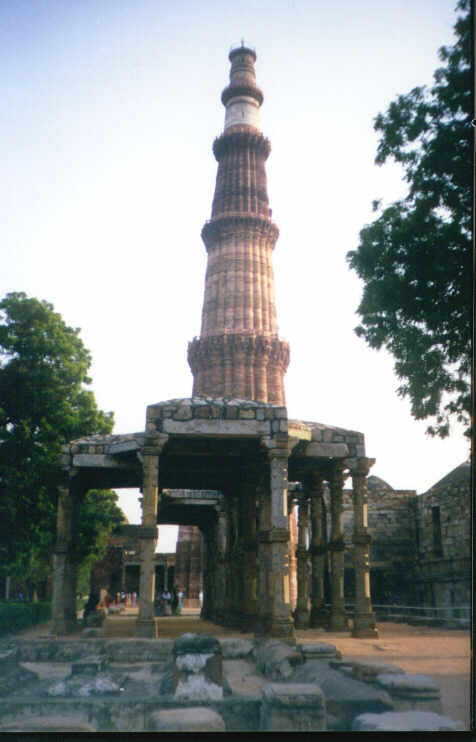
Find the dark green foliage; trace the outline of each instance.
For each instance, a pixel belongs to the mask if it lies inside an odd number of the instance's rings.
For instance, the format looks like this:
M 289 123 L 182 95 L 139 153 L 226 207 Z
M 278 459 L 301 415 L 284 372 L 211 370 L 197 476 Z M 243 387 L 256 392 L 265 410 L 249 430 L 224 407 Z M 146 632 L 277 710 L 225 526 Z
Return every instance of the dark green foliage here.
M 117 504 L 119 496 L 112 490 L 89 490 L 81 504 L 80 533 L 77 551 L 77 556 L 79 565 L 78 576 L 78 588 L 84 585 L 85 589 L 89 589 L 89 578 L 92 564 L 105 556 L 107 549 L 107 537 L 117 531 L 126 521 L 124 514 Z
M 57 486 L 59 482 L 59 461 L 62 444 L 79 437 L 97 433 L 109 433 L 113 426 L 113 416 L 98 409 L 92 392 L 84 387 L 91 382 L 87 375 L 92 359 L 79 337 L 79 330 L 68 327 L 49 303 L 26 297 L 25 293 L 10 293 L 0 303 L 0 567 L 4 573 L 40 587 L 49 571 L 55 535 Z M 94 548 L 94 544 L 84 542 L 84 548 Z
M 395 371 L 402 383 L 397 392 L 410 400 L 412 413 L 416 419 L 435 418 L 427 432 L 444 437 L 448 435 L 451 415 L 468 427 L 470 422 L 470 320 L 472 300 L 471 230 L 472 146 L 471 108 L 472 104 L 470 19 L 469 0 L 461 0 L 456 9 L 462 13 L 455 26 L 456 42 L 453 47 L 438 50 L 443 67 L 435 71 L 433 88 L 418 87 L 391 103 L 386 113 L 377 115 L 374 128 L 381 134 L 376 161 L 380 165 L 392 158 L 403 166 L 408 187 L 406 198 L 383 209 L 379 201 L 374 201 L 374 210 L 379 214 L 376 220 L 362 229 L 358 249 L 347 254 L 349 264 L 364 281 L 364 294 L 358 310 L 362 322 L 355 330 L 372 348 L 386 347 L 395 358 Z
M 35 625 L 51 620 L 51 603 L 46 601 L 34 603 L 32 602 L 15 602 L 9 601 L 7 602 L 0 602 L 0 636 L 10 633 L 16 633 L 30 628 Z

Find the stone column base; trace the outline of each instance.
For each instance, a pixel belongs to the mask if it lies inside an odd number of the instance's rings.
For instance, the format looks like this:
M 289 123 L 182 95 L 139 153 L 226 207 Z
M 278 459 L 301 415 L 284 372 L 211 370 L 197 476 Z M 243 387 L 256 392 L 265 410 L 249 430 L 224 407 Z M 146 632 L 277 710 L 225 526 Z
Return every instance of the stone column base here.
M 136 629 L 135 636 L 142 638 L 151 638 L 153 639 L 158 638 L 158 629 L 157 622 L 154 618 L 150 619 L 140 619 L 140 618 L 136 620 Z
M 354 625 L 350 636 L 357 638 L 378 638 L 379 635 L 376 626 L 376 619 L 374 613 L 366 613 L 362 614 L 356 613 L 354 616 Z
M 277 618 L 270 615 L 265 616 L 261 615 L 256 618 L 254 633 L 255 637 L 261 639 L 265 639 L 273 637 L 278 638 L 283 641 L 294 645 L 296 641 L 293 621 L 291 619 L 283 618 Z
M 242 615 L 236 612 L 228 611 L 223 616 L 223 620 L 221 624 L 225 627 L 233 629 L 241 629 L 242 625 Z
M 311 609 L 310 620 L 310 628 L 323 628 L 327 630 L 329 626 L 329 616 L 327 610 L 324 608 L 319 608 L 315 609 Z
M 338 609 L 334 611 L 331 611 L 329 622 L 329 630 L 336 632 L 345 632 L 349 630 L 349 622 L 345 610 L 340 610 Z
M 244 614 L 243 618 L 241 630 L 244 632 L 251 632 L 251 633 L 255 632 L 258 622 L 258 618 L 257 614 Z
M 74 619 L 53 619 L 51 631 L 52 634 L 59 636 L 67 635 L 73 633 L 78 627 L 78 621 Z
M 294 620 L 294 624 L 296 629 L 306 629 L 310 627 L 310 612 L 307 610 L 297 609 Z

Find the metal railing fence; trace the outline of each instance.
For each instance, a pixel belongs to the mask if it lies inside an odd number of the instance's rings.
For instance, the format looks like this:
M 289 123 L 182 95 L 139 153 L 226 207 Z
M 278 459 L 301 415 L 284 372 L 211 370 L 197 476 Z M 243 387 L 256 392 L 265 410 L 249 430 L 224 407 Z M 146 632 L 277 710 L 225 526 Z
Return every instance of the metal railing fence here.
M 440 607 L 417 605 L 419 606 L 412 606 L 399 604 L 373 604 L 372 608 L 376 615 L 377 620 L 382 621 L 389 621 L 413 624 L 442 625 L 448 624 L 455 625 L 461 625 L 461 627 L 469 627 L 471 624 L 471 605 L 446 606 Z M 351 618 L 352 617 L 355 605 L 346 603 L 346 610 Z M 326 603 L 326 608 L 330 609 L 331 605 Z

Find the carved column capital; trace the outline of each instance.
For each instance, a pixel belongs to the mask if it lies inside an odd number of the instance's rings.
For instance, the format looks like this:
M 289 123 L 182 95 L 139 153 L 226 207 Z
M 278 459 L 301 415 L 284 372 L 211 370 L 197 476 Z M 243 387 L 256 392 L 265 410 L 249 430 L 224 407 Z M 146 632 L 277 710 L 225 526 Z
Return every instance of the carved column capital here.
M 163 448 L 168 441 L 169 436 L 165 434 L 158 433 L 152 435 L 148 434 L 144 440 L 144 444 L 142 448 L 142 454 L 145 456 L 159 456 Z
M 376 463 L 376 459 L 372 458 L 362 457 L 352 459 L 346 459 L 347 465 L 353 478 L 367 477 L 371 467 Z
M 343 486 L 345 481 L 348 477 L 350 473 L 348 465 L 346 464 L 344 460 L 339 460 L 332 463 L 328 471 L 328 479 L 329 485 L 331 490 L 336 488 L 341 489 Z
M 325 474 L 322 469 L 315 468 L 308 474 L 307 479 L 307 485 L 310 491 L 311 498 L 317 495 L 322 495 L 324 486 Z
M 297 503 L 299 507 L 304 507 L 309 504 L 310 500 L 309 492 L 305 490 L 301 490 L 293 492 L 293 498 Z
M 271 460 L 278 459 L 285 459 L 287 463 L 289 456 L 289 450 L 287 444 L 282 446 L 274 446 L 267 451 L 268 460 L 273 461 Z

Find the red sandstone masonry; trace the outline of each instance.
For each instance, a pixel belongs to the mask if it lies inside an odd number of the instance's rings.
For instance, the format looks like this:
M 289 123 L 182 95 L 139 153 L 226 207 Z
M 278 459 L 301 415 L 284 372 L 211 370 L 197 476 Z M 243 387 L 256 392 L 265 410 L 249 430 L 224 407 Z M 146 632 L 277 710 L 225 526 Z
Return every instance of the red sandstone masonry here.
M 289 345 L 278 337 L 274 291 L 272 252 L 280 231 L 270 218 L 265 165 L 271 149 L 270 143 L 254 125 L 231 125 L 214 142 L 213 151 L 218 162 L 218 168 L 211 218 L 201 232 L 208 254 L 200 338 L 195 338 L 188 346 L 188 360 L 194 378 L 193 396 L 220 396 L 254 400 L 281 405 L 285 404 L 284 378 L 289 362 Z M 231 63 L 230 84 L 223 92 L 222 99 L 225 106 L 244 92 L 261 106 L 263 94 L 255 85 L 254 54 L 250 49 L 230 54 Z

